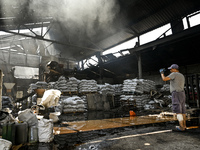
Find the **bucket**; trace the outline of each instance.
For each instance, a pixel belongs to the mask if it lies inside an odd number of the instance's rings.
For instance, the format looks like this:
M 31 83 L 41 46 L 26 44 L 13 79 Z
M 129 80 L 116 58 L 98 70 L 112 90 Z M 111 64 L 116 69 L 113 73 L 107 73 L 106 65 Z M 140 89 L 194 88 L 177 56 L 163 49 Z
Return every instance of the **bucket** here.
M 135 112 L 131 110 L 132 111 L 129 111 L 130 116 L 135 116 L 137 114 Z

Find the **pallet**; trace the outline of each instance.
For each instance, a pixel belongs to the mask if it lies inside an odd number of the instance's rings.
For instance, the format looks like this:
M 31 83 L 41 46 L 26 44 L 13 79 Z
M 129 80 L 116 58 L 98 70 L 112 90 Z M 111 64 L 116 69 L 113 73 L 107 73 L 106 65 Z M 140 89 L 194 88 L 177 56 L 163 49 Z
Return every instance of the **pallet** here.
M 79 95 L 83 95 L 92 94 L 98 94 L 98 92 L 82 92 L 80 93 L 79 94 Z
M 130 91 L 123 91 L 122 94 L 127 95 L 141 95 L 145 93 L 132 92 Z
M 65 96 L 78 95 L 79 94 L 78 91 L 70 91 L 68 92 L 62 92 L 62 95 Z
M 73 112 L 61 112 L 64 114 L 71 114 L 80 113 L 84 113 L 88 111 L 75 111 Z

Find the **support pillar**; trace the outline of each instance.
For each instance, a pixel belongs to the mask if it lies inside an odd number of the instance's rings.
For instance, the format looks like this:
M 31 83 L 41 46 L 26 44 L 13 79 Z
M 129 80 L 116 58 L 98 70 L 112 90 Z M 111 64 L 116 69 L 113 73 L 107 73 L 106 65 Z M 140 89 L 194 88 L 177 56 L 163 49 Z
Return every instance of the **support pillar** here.
M 103 84 L 102 80 L 103 76 L 102 78 L 103 74 L 103 70 L 102 65 L 103 63 L 101 58 L 102 52 L 99 52 L 96 56 L 98 59 L 99 69 L 100 81 L 99 79 L 100 84 Z
M 3 73 L 0 69 L 0 110 L 2 110 L 2 94 L 3 80 Z
M 138 75 L 139 79 L 142 79 L 142 66 L 141 53 L 139 53 L 138 58 Z
M 197 95 L 197 108 L 199 108 L 199 104 L 200 96 L 199 91 L 200 93 L 199 89 L 200 91 L 199 86 L 199 75 L 197 74 L 195 74 L 196 87 Z
M 81 69 L 84 70 L 84 63 L 82 59 L 81 64 Z

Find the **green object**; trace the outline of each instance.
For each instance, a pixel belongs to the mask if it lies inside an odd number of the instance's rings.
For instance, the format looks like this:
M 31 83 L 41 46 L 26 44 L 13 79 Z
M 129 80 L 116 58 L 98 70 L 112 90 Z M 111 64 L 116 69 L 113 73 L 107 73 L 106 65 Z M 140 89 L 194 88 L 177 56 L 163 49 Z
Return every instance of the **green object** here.
M 27 142 L 28 136 L 28 124 L 26 122 L 22 122 L 20 123 L 16 123 L 15 126 L 16 129 L 15 134 L 15 141 L 16 145 L 23 144 L 25 144 Z
M 10 143 L 11 141 L 14 146 L 15 144 L 15 123 L 8 123 L 7 126 L 7 130 L 6 139 L 10 141 Z
M 2 138 L 7 140 L 7 124 L 3 124 L 2 129 Z

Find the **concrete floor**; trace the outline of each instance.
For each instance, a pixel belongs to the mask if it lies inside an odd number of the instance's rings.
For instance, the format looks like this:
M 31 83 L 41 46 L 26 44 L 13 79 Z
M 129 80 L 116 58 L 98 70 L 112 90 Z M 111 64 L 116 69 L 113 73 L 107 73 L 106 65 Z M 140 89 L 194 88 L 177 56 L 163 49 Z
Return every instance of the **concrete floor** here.
M 71 149 L 82 150 L 128 150 L 132 149 L 139 150 L 151 150 L 162 149 L 169 150 L 178 149 L 189 149 L 191 150 L 200 149 L 200 134 L 199 126 L 194 126 L 194 122 L 199 125 L 198 122 L 193 120 L 199 120 L 199 118 L 195 117 L 188 119 L 186 124 L 191 127 L 185 132 L 172 132 L 172 130 L 179 122 L 172 116 L 166 116 L 162 118 L 159 118 L 155 116 L 135 116 L 133 117 L 128 117 L 107 119 L 93 120 L 80 121 L 72 122 L 64 122 L 68 125 L 65 127 L 54 127 L 55 135 L 54 141 L 58 144 L 58 149 L 62 149 L 73 150 Z M 73 144 L 74 141 L 77 144 Z
M 19 150 L 24 150 L 22 149 L 31 150 L 95 150 L 159 150 L 190 150 L 195 150 L 200 149 L 200 117 L 192 117 L 188 118 L 187 122 L 187 126 L 191 128 L 184 132 L 175 132 L 171 130 L 178 124 L 176 119 L 172 116 L 164 116 L 164 118 L 159 118 L 153 115 L 147 115 L 145 116 L 140 116 L 113 118 L 91 120 L 87 120 L 68 122 L 63 122 L 57 126 L 54 127 L 54 141 L 50 143 L 38 143 L 34 145 L 25 145 L 21 146 Z
M 199 150 L 200 148 L 200 128 L 190 129 L 185 132 L 175 132 L 170 129 L 168 129 L 161 127 L 148 127 L 146 128 L 131 130 L 119 133 L 115 135 L 111 135 L 99 138 L 88 142 L 75 148 L 77 150 Z

